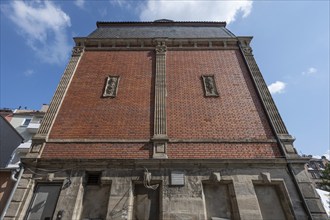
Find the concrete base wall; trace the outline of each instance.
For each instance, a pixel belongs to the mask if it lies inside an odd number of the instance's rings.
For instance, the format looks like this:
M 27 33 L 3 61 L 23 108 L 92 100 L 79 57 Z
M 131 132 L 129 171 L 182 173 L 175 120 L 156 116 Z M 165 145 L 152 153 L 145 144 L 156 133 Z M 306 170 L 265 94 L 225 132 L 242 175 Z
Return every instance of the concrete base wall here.
M 93 213 L 89 213 L 90 216 L 107 216 L 102 219 L 134 219 L 134 206 L 136 202 L 134 187 L 136 184 L 154 187 L 158 184 L 159 196 L 159 219 L 165 220 L 180 219 L 222 219 L 242 219 L 250 220 L 273 219 L 277 217 L 288 219 L 308 220 L 308 216 L 295 184 L 285 164 L 230 164 L 221 163 L 210 166 L 202 163 L 194 163 L 190 164 L 178 165 L 168 164 L 158 165 L 150 163 L 138 164 L 134 167 L 117 164 L 122 168 L 108 166 L 104 164 L 89 166 L 86 163 L 71 169 L 61 167 L 56 168 L 61 171 L 50 175 L 38 169 L 33 170 L 40 175 L 31 176 L 32 187 L 26 187 L 24 192 L 16 192 L 16 197 L 22 193 L 26 195 L 33 194 L 33 190 L 38 182 L 63 182 L 63 187 L 59 197 L 53 218 L 55 220 L 61 214 L 62 219 L 84 219 L 84 214 L 86 210 L 86 196 L 92 198 L 91 194 L 86 191 L 86 172 L 94 171 L 101 173 L 98 191 L 105 197 L 103 204 L 107 204 L 106 208 L 102 207 L 99 214 L 96 208 Z M 8 211 L 12 215 L 5 218 L 9 219 L 26 215 L 28 205 L 31 201 L 31 197 L 26 196 L 20 205 L 9 207 L 18 211 L 14 212 Z M 313 197 L 310 201 L 316 219 L 321 219 L 326 216 L 319 200 Z M 277 203 L 272 203 L 260 205 L 260 196 L 266 195 L 270 188 L 272 192 L 272 198 L 277 198 Z M 174 185 L 176 180 L 170 179 L 173 171 L 183 174 L 183 185 Z M 314 188 L 306 182 L 303 182 L 305 196 L 314 196 Z M 264 216 L 270 208 L 275 210 L 274 215 L 268 218 Z M 146 167 L 151 174 L 150 183 L 145 178 Z M 95 201 L 96 203 L 101 201 L 96 198 L 87 202 Z M 146 197 L 149 191 L 154 189 L 146 189 Z M 176 177 L 180 181 L 182 176 Z M 145 200 L 152 203 L 152 199 Z M 146 205 L 151 208 L 153 204 Z M 256 194 L 256 187 L 259 188 Z

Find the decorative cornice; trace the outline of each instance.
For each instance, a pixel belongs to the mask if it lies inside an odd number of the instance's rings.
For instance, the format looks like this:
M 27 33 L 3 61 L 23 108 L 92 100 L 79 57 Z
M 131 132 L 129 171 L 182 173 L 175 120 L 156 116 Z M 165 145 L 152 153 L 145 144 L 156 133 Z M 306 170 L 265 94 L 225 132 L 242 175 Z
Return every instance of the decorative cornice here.
M 97 20 L 96 25 L 99 29 L 101 27 L 126 26 L 133 26 L 131 25 L 138 26 L 199 26 L 209 26 L 224 27 L 226 26 L 226 22 L 206 21 L 175 21 L 163 19 L 161 20 L 152 21 L 146 22 L 128 21 L 108 22 L 102 21 L 98 21 Z
M 166 41 L 166 49 L 180 49 L 178 48 L 188 49 L 238 49 L 238 42 L 236 38 L 207 38 L 203 39 L 199 38 L 190 38 L 174 39 L 170 38 L 162 39 L 147 38 L 143 39 L 129 39 L 117 38 L 113 39 L 109 38 L 74 38 L 77 47 L 83 47 L 87 50 L 106 50 L 131 49 L 129 50 L 139 49 L 139 50 L 148 48 L 149 49 L 155 49 L 155 47 L 159 47 L 163 44 L 158 44 Z

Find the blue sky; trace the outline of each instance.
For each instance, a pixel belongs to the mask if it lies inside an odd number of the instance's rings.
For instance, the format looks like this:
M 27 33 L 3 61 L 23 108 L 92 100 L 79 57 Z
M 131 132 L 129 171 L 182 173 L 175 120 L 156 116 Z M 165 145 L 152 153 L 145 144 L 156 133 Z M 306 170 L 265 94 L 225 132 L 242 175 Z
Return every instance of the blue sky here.
M 299 153 L 318 155 L 329 153 L 329 20 L 329 1 L 195 1 L 153 0 L 135 1 L 89 1 L 85 0 L 67 1 L 10 1 L 2 0 L 0 4 L 1 20 L 1 55 L 0 108 L 17 108 L 21 106 L 30 109 L 39 109 L 44 102 L 49 104 L 62 74 L 67 64 L 73 44 L 72 38 L 76 36 L 85 36 L 96 28 L 95 21 L 151 21 L 164 18 L 176 20 L 213 21 L 226 21 L 228 29 L 238 36 L 254 36 L 252 45 L 255 57 L 290 134 L 296 137 L 295 146 Z

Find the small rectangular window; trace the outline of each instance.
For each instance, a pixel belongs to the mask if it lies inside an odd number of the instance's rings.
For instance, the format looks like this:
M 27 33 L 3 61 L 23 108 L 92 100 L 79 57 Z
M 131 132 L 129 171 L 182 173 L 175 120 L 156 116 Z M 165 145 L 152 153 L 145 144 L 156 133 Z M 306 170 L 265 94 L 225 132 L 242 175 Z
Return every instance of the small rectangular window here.
M 118 88 L 119 82 L 120 77 L 118 76 L 108 76 L 106 80 L 105 88 L 104 90 L 103 97 L 116 97 L 117 95 Z
M 28 126 L 31 121 L 31 119 L 25 119 L 22 125 L 23 126 Z
M 206 97 L 218 97 L 219 95 L 218 91 L 217 90 L 216 83 L 214 77 L 214 75 L 203 75 L 202 78 L 204 90 L 204 93 Z
M 101 173 L 87 173 L 87 185 L 99 185 L 100 183 Z

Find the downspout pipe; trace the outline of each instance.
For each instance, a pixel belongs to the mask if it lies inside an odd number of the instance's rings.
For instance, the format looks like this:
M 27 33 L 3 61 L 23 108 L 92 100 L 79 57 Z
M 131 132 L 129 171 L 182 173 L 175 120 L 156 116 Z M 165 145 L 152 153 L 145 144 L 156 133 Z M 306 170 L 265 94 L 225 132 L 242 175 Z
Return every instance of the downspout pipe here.
M 10 204 L 15 192 L 17 188 L 24 171 L 24 168 L 21 163 L 20 165 L 20 169 L 19 174 L 17 178 L 18 179 L 15 179 L 14 175 L 11 176 L 11 179 L 15 181 L 15 180 L 17 181 L 16 182 L 13 189 L 12 190 L 8 199 L 1 215 L 0 219 L 4 219 L 5 216 Z

